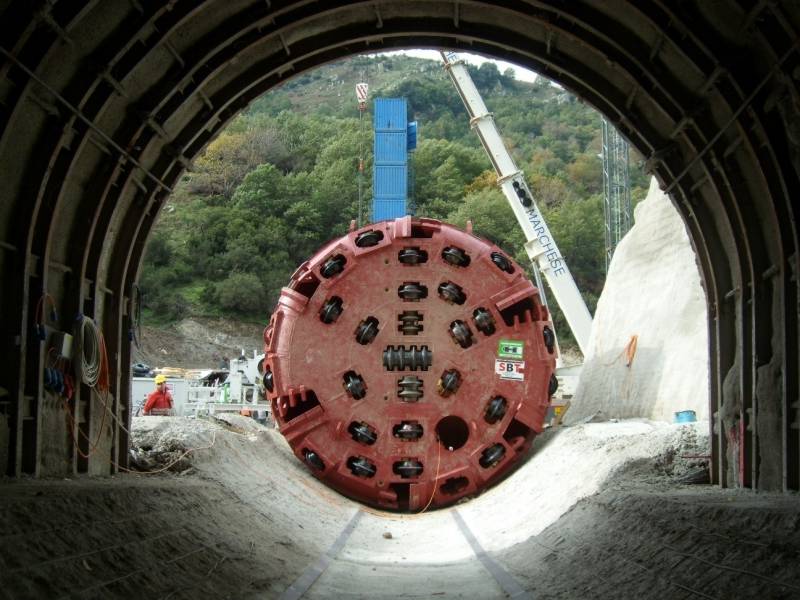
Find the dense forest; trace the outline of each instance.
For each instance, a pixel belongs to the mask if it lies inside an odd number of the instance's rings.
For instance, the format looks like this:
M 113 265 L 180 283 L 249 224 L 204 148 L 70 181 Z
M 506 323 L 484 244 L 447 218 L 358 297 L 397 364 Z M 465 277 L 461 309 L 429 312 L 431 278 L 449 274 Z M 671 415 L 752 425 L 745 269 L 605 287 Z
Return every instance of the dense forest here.
M 345 234 L 351 220 L 358 218 L 358 158 L 365 156 L 363 221 L 370 220 L 372 135 L 370 111 L 359 121 L 353 86 L 362 79 L 370 83 L 370 97 L 407 97 L 410 119 L 418 120 L 419 143 L 411 158 L 411 200 L 416 214 L 440 219 L 462 226 L 471 219 L 476 233 L 495 242 L 524 265 L 523 236 L 497 185 L 491 166 L 469 124 L 464 107 L 438 61 L 397 56 L 355 57 L 297 77 L 257 100 L 215 139 L 184 176 L 162 213 L 149 241 L 140 282 L 147 322 L 164 323 L 187 316 L 220 316 L 266 323 L 279 294 L 294 269 L 327 240 Z M 605 282 L 600 116 L 569 93 L 539 77 L 534 84 L 516 80 L 511 70 L 501 73 L 493 62 L 469 69 L 518 164 L 525 172 L 530 186 L 591 310 Z M 634 203 L 645 195 L 646 180 L 632 155 L 631 178 Z M 569 339 L 566 327 L 561 326 L 562 338 Z

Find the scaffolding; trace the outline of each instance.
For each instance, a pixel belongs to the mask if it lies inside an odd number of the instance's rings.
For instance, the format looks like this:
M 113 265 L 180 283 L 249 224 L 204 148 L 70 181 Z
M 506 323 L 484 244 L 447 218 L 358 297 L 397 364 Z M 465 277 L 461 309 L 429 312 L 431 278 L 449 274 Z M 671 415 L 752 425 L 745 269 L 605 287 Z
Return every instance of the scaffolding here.
M 607 272 L 614 252 L 619 242 L 632 226 L 632 212 L 629 175 L 628 167 L 629 163 L 629 151 L 627 142 L 606 119 L 602 117 L 602 150 L 603 172 L 605 228 L 606 272 Z

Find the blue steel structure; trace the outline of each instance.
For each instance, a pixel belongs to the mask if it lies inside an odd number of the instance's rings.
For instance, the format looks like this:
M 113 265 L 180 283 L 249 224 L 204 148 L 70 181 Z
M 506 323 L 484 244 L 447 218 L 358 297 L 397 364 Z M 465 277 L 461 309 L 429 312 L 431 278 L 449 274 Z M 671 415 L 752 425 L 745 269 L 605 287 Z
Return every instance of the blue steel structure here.
M 376 222 L 405 216 L 408 212 L 407 202 L 408 194 L 408 176 L 409 168 L 408 153 L 416 147 L 416 122 L 409 123 L 407 119 L 407 103 L 405 98 L 376 98 L 374 102 L 374 148 L 372 220 Z

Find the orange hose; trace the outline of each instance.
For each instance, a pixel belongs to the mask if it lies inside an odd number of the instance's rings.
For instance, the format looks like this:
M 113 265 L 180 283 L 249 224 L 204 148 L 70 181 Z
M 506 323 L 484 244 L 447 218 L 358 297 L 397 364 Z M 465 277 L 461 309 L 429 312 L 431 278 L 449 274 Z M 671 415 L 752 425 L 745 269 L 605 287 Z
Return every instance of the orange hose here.
M 630 367 L 634 359 L 637 347 L 638 339 L 638 335 L 632 335 L 627 345 L 625 350 L 626 362 L 626 367 Z
M 441 461 L 441 450 L 443 443 L 437 437 L 437 444 L 438 448 L 436 474 L 433 481 L 433 490 L 430 499 L 426 505 L 418 514 L 424 513 L 430 506 L 434 498 L 436 493 L 436 489 L 437 481 L 438 480 Z
M 96 451 L 100 441 L 100 439 L 105 427 L 105 416 L 106 410 L 103 411 L 103 419 L 95 441 L 91 444 L 91 440 L 79 427 L 78 428 L 70 407 L 66 400 L 62 398 L 70 423 L 70 434 L 77 453 L 84 459 L 89 459 Z M 84 453 L 80 448 L 75 433 L 74 434 L 76 428 L 87 442 L 90 442 L 90 447 L 88 453 Z
M 98 380 L 96 384 L 96 388 L 101 391 L 109 391 L 109 364 L 106 344 L 102 332 L 98 330 L 100 356 L 100 370 L 98 376 Z

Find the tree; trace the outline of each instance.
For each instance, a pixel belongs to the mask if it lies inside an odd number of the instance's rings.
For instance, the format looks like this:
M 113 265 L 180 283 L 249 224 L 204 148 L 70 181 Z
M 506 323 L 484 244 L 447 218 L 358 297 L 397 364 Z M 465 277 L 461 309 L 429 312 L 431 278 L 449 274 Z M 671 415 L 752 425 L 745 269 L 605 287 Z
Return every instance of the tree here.
M 480 150 L 468 148 L 463 145 L 443 140 L 424 140 L 412 157 L 416 178 L 414 196 L 417 202 L 419 214 L 442 218 L 454 209 L 463 196 L 466 186 L 478 176 L 486 168 L 488 161 Z
M 485 62 L 476 68 L 470 64 L 467 67 L 476 86 L 482 94 L 486 94 L 498 87 L 513 84 L 513 78 L 508 78 L 501 74 L 495 63 L 491 62 Z
M 267 311 L 266 300 L 267 293 L 259 277 L 251 273 L 234 272 L 216 286 L 222 307 L 243 314 L 262 312 Z
M 213 141 L 209 145 L 204 153 L 195 162 L 195 167 L 197 171 L 192 178 L 192 182 L 196 191 L 206 194 L 220 194 L 228 199 L 252 166 L 242 155 L 242 148 L 244 144 L 244 134 L 224 132 Z
M 557 157 L 551 149 L 545 147 L 534 151 L 529 162 L 530 169 L 533 173 L 537 173 L 549 176 L 553 176 L 557 175 L 563 171 L 564 165 L 563 161 Z M 545 141 L 540 142 L 544 144 L 547 138 L 543 136 Z
M 551 209 L 542 208 L 543 215 L 560 249 L 579 288 L 584 295 L 591 310 L 595 307 L 591 301 L 596 299 L 602 290 L 604 282 L 605 257 L 604 220 L 601 195 L 594 195 L 589 198 L 562 204 Z
M 492 169 L 487 169 L 470 182 L 465 188 L 466 195 L 470 195 L 469 194 L 487 189 L 496 189 L 498 185 L 496 173 Z
M 150 239 L 148 243 L 144 259 L 146 264 L 156 267 L 162 267 L 168 264 L 172 257 L 172 251 L 165 236 L 159 232 L 155 232 Z
M 523 246 L 525 240 L 524 235 L 511 208 L 502 192 L 497 188 L 487 188 L 468 194 L 459 207 L 448 215 L 447 221 L 464 229 L 469 219 L 473 225 L 473 233 L 489 240 L 496 244 L 512 257 L 525 257 Z M 525 265 L 526 259 L 522 258 L 521 262 Z
M 471 218 L 476 234 L 489 238 L 529 270 L 522 232 L 501 192 L 496 188 L 496 176 L 469 123 L 460 99 L 438 63 L 405 57 L 362 57 L 349 61 L 340 61 L 300 75 L 252 104 L 251 108 L 234 119 L 195 162 L 196 170 L 185 175 L 170 200 L 174 210 L 162 213 L 151 237 L 141 279 L 147 308 L 176 319 L 190 310 L 263 318 L 297 266 L 329 239 L 344 234 L 358 210 L 358 157 L 363 149 L 367 168 L 363 180 L 365 205 L 371 200 L 371 126 L 357 122 L 354 99 L 346 99 L 342 82 L 360 80 L 361 71 L 367 70 L 373 96 L 407 96 L 411 117 L 420 121 L 420 144 L 411 157 L 415 179 L 413 194 L 420 216 L 433 216 L 463 225 Z M 604 273 L 603 219 L 600 199 L 599 118 L 594 111 L 540 76 L 533 84 L 514 80 L 510 71 L 500 73 L 492 63 L 469 68 L 518 165 L 524 170 L 534 196 L 590 307 L 602 288 Z M 648 179 L 636 167 L 642 158 L 633 152 L 631 174 L 633 202 L 645 194 Z M 552 306 L 562 343 L 567 337 L 559 311 Z
M 569 185 L 561 178 L 554 176 L 550 176 L 539 173 L 535 173 L 527 179 L 535 200 L 540 207 L 553 207 L 574 201 L 577 197 L 573 186 Z
M 233 205 L 238 208 L 247 211 L 256 216 L 263 216 L 283 212 L 290 204 L 284 193 L 283 175 L 273 164 L 262 164 L 250 172 L 244 179 L 233 195 Z
M 184 220 L 184 227 L 189 231 L 182 251 L 194 266 L 194 273 L 198 276 L 215 279 L 223 275 L 226 269 L 220 259 L 226 250 L 228 242 L 228 222 L 231 217 L 231 210 L 223 206 L 205 206 L 199 203 L 188 211 Z
M 583 153 L 577 156 L 574 161 L 566 166 L 566 173 L 570 182 L 579 190 L 580 195 L 585 196 L 602 192 L 603 188 L 603 178 L 602 163 L 600 157 L 596 154 Z

